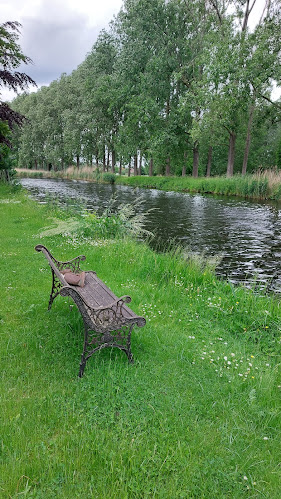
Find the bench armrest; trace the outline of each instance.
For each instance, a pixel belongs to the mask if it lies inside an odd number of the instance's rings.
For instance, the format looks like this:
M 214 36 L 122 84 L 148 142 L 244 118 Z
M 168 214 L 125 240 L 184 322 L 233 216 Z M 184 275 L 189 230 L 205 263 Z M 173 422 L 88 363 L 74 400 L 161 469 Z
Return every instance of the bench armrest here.
M 51 253 L 44 245 L 38 244 L 35 248 L 35 250 L 39 252 L 42 251 L 48 261 L 51 265 L 52 268 L 56 267 L 59 272 L 65 268 L 70 268 L 74 273 L 81 270 L 80 267 L 80 261 L 83 261 L 87 258 L 83 255 L 80 255 L 68 261 L 63 262 L 59 261 L 56 259 L 54 257 Z
M 61 296 L 71 296 L 78 306 L 86 322 L 88 322 L 85 315 L 88 315 L 90 327 L 93 323 L 98 330 L 115 330 L 125 325 L 136 324 L 140 327 L 144 326 L 146 322 L 144 318 L 137 315 L 124 305 L 131 302 L 131 296 L 126 295 L 113 301 L 110 305 L 94 308 L 90 307 L 77 290 L 67 286 L 63 286 L 60 291 Z

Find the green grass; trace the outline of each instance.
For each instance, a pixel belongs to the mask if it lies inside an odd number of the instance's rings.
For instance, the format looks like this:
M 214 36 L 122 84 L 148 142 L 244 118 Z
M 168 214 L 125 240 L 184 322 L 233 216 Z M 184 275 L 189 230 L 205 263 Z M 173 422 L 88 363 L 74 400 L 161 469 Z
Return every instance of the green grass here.
M 270 187 L 267 177 L 262 175 L 257 176 L 251 175 L 242 176 L 238 175 L 230 178 L 224 176 L 218 177 L 212 177 L 208 178 L 204 177 L 195 178 L 191 177 L 150 177 L 146 176 L 136 177 L 116 177 L 116 183 L 121 184 L 129 185 L 133 187 L 137 187 L 154 188 L 168 191 L 187 192 L 196 193 L 194 192 L 231 196 L 237 196 L 245 198 L 260 199 L 273 199 L 278 200 L 281 196 L 280 190 L 274 184 L 274 189 Z
M 180 253 L 156 254 L 145 245 L 124 239 L 86 241 L 71 235 L 39 236 L 58 213 L 29 199 L 21 192 L 12 192 L 8 187 L 0 186 L 1 236 L 0 240 L 1 268 L 0 354 L 1 366 L 0 498 L 57 498 L 203 498 L 280 497 L 280 336 L 281 326 L 279 300 L 219 281 L 208 268 L 193 260 L 184 261 Z M 147 326 L 133 331 L 132 342 L 135 364 L 129 365 L 123 352 L 107 349 L 89 359 L 83 379 L 77 377 L 83 338 L 83 325 L 78 311 L 69 309 L 69 302 L 61 297 L 56 299 L 50 312 L 46 310 L 52 278 L 46 260 L 33 249 L 37 243 L 45 244 L 58 259 L 68 259 L 80 254 L 88 255 L 83 268 L 95 270 L 117 295 L 131 294 L 133 311 L 146 316 Z

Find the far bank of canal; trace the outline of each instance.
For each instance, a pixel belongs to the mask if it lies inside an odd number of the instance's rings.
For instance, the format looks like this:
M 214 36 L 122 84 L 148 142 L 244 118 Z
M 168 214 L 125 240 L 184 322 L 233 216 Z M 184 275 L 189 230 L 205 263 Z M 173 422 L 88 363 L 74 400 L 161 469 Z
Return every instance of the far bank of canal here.
M 110 185 L 59 179 L 41 179 L 23 178 L 19 181 L 29 192 L 41 202 L 45 202 L 46 198 L 52 196 L 62 203 L 82 203 L 87 209 L 102 212 L 107 206 L 111 197 L 115 196 L 118 203 L 134 203 L 140 195 L 143 200 L 141 211 L 153 210 L 147 214 L 146 228 L 154 233 L 156 243 L 162 249 L 172 240 L 186 247 L 193 253 L 203 254 L 207 257 L 217 256 L 221 258 L 217 270 L 218 276 L 227 277 L 231 282 L 249 284 L 255 279 L 263 285 L 280 292 L 281 286 L 281 206 L 272 202 L 257 202 L 195 194 L 168 192 L 151 189 L 142 189 L 119 185 Z

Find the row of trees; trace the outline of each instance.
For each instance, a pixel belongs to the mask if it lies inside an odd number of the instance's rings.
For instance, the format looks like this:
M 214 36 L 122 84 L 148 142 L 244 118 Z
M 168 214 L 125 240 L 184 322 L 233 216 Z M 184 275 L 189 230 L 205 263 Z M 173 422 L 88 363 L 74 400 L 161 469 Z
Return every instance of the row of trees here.
M 216 174 L 227 173 L 230 177 L 235 172 L 245 173 L 261 165 L 272 166 L 280 162 L 280 145 L 281 131 L 280 118 L 281 102 L 271 102 L 272 83 L 280 81 L 280 46 L 281 18 L 280 0 L 264 0 L 264 7 L 254 28 L 250 29 L 249 24 L 256 0 L 124 0 L 124 6 L 107 31 L 102 31 L 84 62 L 70 75 L 63 74 L 60 79 L 34 93 L 18 96 L 13 103 L 14 110 L 25 115 L 29 119 L 13 138 L 19 166 L 64 168 L 75 161 L 78 168 L 81 163 L 96 164 L 105 170 L 110 163 L 113 172 L 116 166 L 133 164 L 135 174 L 140 173 L 140 166 L 146 164 L 149 174 Z

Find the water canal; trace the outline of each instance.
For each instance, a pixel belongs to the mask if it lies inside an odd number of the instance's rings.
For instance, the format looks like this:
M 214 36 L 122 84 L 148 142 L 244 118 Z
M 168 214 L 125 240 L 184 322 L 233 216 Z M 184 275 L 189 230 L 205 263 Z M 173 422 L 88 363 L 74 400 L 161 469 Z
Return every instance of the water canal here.
M 255 280 L 273 290 L 277 292 L 281 292 L 281 206 L 270 202 L 258 202 L 202 195 L 198 194 L 194 195 L 183 193 L 167 192 L 149 189 L 135 189 L 125 186 L 90 183 L 90 182 L 55 179 L 38 179 L 24 178 L 19 181 L 33 196 L 41 202 L 45 202 L 47 197 L 53 196 L 61 203 L 82 203 L 87 209 L 102 212 L 107 206 L 112 196 L 116 196 L 117 201 L 121 203 L 134 203 L 137 197 L 142 196 L 143 202 L 141 209 L 145 211 L 154 208 L 147 216 L 146 223 L 146 228 L 155 234 L 155 239 L 164 248 L 171 239 L 180 243 L 194 253 L 204 254 L 206 257 L 220 255 L 220 262 L 217 268 L 217 274 L 235 283 L 243 282 L 248 285 Z

